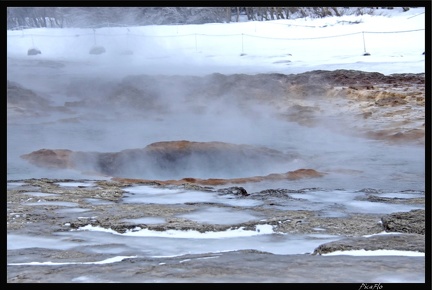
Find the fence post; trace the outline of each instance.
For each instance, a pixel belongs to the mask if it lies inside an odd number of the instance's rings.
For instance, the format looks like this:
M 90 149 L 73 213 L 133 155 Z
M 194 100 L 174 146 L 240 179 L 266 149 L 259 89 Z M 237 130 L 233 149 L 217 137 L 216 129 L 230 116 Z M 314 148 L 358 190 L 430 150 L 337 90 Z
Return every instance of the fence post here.
M 93 28 L 94 34 L 94 45 L 96 46 L 97 45 L 96 40 L 96 30 L 97 29 Z
M 244 35 L 242 32 L 241 38 L 242 48 L 241 53 L 242 51 L 241 55 L 244 55 L 244 44 L 243 35 Z
M 241 36 L 241 52 L 240 56 L 242 56 L 246 55 L 244 52 L 244 33 L 242 33 Z
M 362 31 L 363 38 L 364 52 L 363 56 L 368 56 L 371 54 L 366 51 L 365 41 L 364 32 L 364 31 Z

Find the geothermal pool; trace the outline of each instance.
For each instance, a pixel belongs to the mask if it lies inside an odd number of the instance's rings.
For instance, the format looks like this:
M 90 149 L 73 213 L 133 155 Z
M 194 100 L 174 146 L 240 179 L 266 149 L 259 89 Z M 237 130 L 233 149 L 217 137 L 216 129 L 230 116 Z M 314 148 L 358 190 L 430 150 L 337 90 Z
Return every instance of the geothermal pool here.
M 75 65 L 64 63 L 56 69 L 31 65 L 22 60 L 14 60 L 16 64 L 45 72 L 31 77 L 17 66 L 8 66 L 8 79 L 22 87 L 14 90 L 16 102 L 8 104 L 7 147 L 8 233 L 7 237 L 8 267 L 11 276 L 23 269 L 31 276 L 47 270 L 55 280 L 54 267 L 59 267 L 68 281 L 108 281 L 108 277 L 80 273 L 73 265 L 115 264 L 121 267 L 130 261 L 142 259 L 160 259 L 160 266 L 184 255 L 199 255 L 194 261 L 221 259 L 224 253 L 252 250 L 278 255 L 309 255 L 320 245 L 353 236 L 400 234 L 380 231 L 380 218 L 385 215 L 425 208 L 425 142 L 391 142 L 385 139 L 373 139 L 357 133 L 374 126 L 381 127 L 396 121 L 396 117 L 376 120 L 369 125 L 352 104 L 341 98 L 329 99 L 319 93 L 309 93 L 306 98 L 288 94 L 277 98 L 258 91 L 252 96 L 243 88 L 218 86 L 216 74 L 204 82 L 209 91 L 192 90 L 195 80 L 160 76 L 163 84 L 141 83 L 139 77 L 125 75 L 107 78 L 82 75 Z M 244 163 L 218 160 L 218 172 L 212 171 L 208 160 L 197 158 L 182 170 L 170 171 L 170 166 L 153 170 L 150 163 L 118 172 L 122 177 L 164 181 L 168 179 L 195 178 L 241 178 L 282 173 L 308 168 L 324 174 L 320 177 L 285 180 L 268 180 L 192 188 L 183 186 L 148 184 L 129 184 L 115 185 L 115 197 L 111 187 L 101 187 L 97 182 L 110 181 L 113 176 L 74 168 L 52 168 L 31 164 L 20 156 L 42 149 L 64 149 L 89 152 L 110 153 L 142 148 L 155 142 L 185 140 L 197 142 L 222 142 L 267 148 L 293 157 L 284 162 L 252 163 L 253 155 Z M 371 231 L 363 234 L 334 232 L 318 220 L 349 219 L 365 215 Z M 399 257 L 414 256 L 416 266 L 424 257 L 419 251 L 352 251 L 363 258 L 370 255 Z M 414 273 L 402 274 L 398 277 L 386 276 L 387 281 L 424 282 L 424 274 L 413 269 Z M 250 195 L 243 197 L 219 191 L 232 186 L 241 187 Z M 367 271 L 352 280 L 378 277 Z M 48 104 L 31 102 L 35 96 L 48 100 Z M 297 223 L 305 223 L 307 228 L 296 229 Z M 347 252 L 335 252 L 338 256 L 351 255 Z M 294 231 L 284 230 L 285 224 L 293 227 Z M 52 181 L 39 184 L 38 179 L 48 179 Z M 308 227 L 316 219 L 318 225 Z M 305 124 L 305 118 L 314 122 Z

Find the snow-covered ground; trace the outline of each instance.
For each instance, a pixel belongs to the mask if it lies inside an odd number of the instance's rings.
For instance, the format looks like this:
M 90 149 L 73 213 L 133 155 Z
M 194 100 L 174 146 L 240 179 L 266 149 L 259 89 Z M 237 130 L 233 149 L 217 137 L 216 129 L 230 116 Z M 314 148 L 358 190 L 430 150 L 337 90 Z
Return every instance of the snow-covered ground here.
M 401 8 L 391 10 L 377 10 L 375 15 L 351 15 L 311 19 L 307 18 L 286 20 L 239 22 L 195 25 L 170 25 L 131 27 L 109 27 L 97 29 L 81 29 L 77 28 L 63 29 L 41 28 L 7 32 L 7 56 L 13 58 L 31 58 L 43 60 L 60 60 L 93 64 L 86 66 L 86 72 L 90 73 L 103 68 L 107 74 L 128 74 L 132 73 L 159 74 L 207 74 L 216 72 L 223 73 L 251 73 L 276 72 L 288 74 L 320 69 L 330 70 L 339 69 L 356 69 L 366 71 L 377 71 L 385 74 L 398 73 L 421 73 L 425 71 L 425 8 L 413 8 L 403 13 Z M 103 46 L 107 52 L 97 55 L 88 53 L 95 46 Z M 34 56 L 27 56 L 27 51 L 31 48 L 38 48 L 42 53 Z M 365 51 L 371 55 L 364 56 Z

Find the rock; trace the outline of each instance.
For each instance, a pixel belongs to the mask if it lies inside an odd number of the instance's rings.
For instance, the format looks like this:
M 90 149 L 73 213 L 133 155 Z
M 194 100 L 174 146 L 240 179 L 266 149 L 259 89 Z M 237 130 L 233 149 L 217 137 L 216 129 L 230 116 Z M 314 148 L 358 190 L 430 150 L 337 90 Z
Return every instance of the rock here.
M 346 130 L 361 136 L 393 142 L 405 142 L 411 140 L 415 142 L 423 142 L 424 131 L 413 118 L 424 110 L 425 80 L 424 74 L 399 74 L 385 75 L 374 72 L 366 72 L 351 70 L 337 70 L 333 71 L 317 70 L 298 74 L 287 75 L 281 74 L 262 74 L 252 75 L 236 74 L 232 75 L 212 74 L 205 77 L 198 77 L 178 76 L 159 78 L 148 76 L 141 76 L 125 79 L 111 95 L 107 95 L 105 102 L 128 107 L 132 109 L 153 109 L 159 112 L 173 110 L 171 102 L 164 96 L 178 95 L 183 99 L 186 106 L 190 106 L 192 111 L 205 113 L 207 107 L 212 105 L 213 101 L 222 100 L 228 97 L 245 109 L 253 103 L 263 104 L 273 106 L 287 119 L 305 126 L 317 126 L 329 110 L 315 101 L 320 98 L 325 97 L 327 102 L 336 102 L 335 106 L 339 106 L 339 102 L 354 101 L 349 106 L 351 110 L 357 111 L 359 116 L 363 119 L 367 119 L 365 130 L 371 132 L 361 132 L 358 127 Z M 403 114 L 404 118 L 404 130 L 420 129 L 414 134 L 409 133 L 405 138 L 393 137 L 402 127 L 392 120 Z M 388 130 L 392 134 L 374 134 L 380 130 Z M 381 119 L 387 122 L 375 122 Z M 174 93 L 172 88 L 179 88 Z
M 336 251 L 364 250 L 368 251 L 381 250 L 389 250 L 410 251 L 425 252 L 425 239 L 424 235 L 414 234 L 383 234 L 381 235 L 377 235 L 366 237 L 360 237 L 346 238 L 341 240 L 323 244 L 318 247 L 314 250 L 313 255 L 330 253 Z
M 29 49 L 27 54 L 30 56 L 31 55 L 36 55 L 41 54 L 41 51 L 40 50 L 35 48 L 30 48 L 32 49 Z
M 33 91 L 26 88 L 15 82 L 7 80 L 7 102 L 8 106 L 13 106 L 20 107 L 26 109 L 45 108 L 49 106 L 50 102 L 46 99 Z
M 52 102 L 47 97 L 35 92 L 35 91 L 28 89 L 16 82 L 7 80 L 7 108 L 8 112 L 7 116 L 8 120 L 22 116 L 26 117 L 30 117 L 47 116 L 54 112 L 69 112 L 69 109 L 59 106 L 52 106 Z
M 298 170 L 286 172 L 287 173 L 274 173 L 264 176 L 256 176 L 241 178 L 217 178 L 219 179 L 212 178 L 208 179 L 192 178 L 185 178 L 178 180 L 161 180 L 141 179 L 121 178 L 117 177 L 113 177 L 112 180 L 122 183 L 141 183 L 150 184 L 152 183 L 160 185 L 183 185 L 186 183 L 191 183 L 206 186 L 213 186 L 229 184 L 241 184 L 253 182 L 259 182 L 267 180 L 275 181 L 278 180 L 293 180 L 305 178 L 315 178 L 324 176 L 325 174 L 317 171 L 313 169 L 298 169 Z
M 251 194 L 248 194 L 246 190 L 242 187 L 228 187 L 230 188 L 226 188 L 220 189 L 217 191 L 224 195 L 229 194 L 244 196 L 248 196 Z
M 387 208 L 397 203 L 409 206 L 424 204 L 424 198 L 388 198 L 380 195 L 387 190 L 364 188 L 357 195 L 365 206 L 369 201 L 372 208 L 382 208 L 376 202 L 385 203 L 381 213 L 351 213 L 344 199 L 322 208 L 320 201 L 298 198 L 303 193 L 325 191 L 320 180 L 307 181 L 308 188 L 295 190 L 300 183 L 283 182 L 281 186 L 272 180 L 294 180 L 300 178 L 318 178 L 324 174 L 308 167 L 289 171 L 282 162 L 276 171 L 272 166 L 284 159 L 288 162 L 299 155 L 262 148 L 218 142 L 194 142 L 183 140 L 153 143 L 146 147 L 107 153 L 99 152 L 81 152 L 64 149 L 42 149 L 22 156 L 28 161 L 39 166 L 57 169 L 96 170 L 98 174 L 111 174 L 112 179 L 92 180 L 33 179 L 8 182 L 7 199 L 7 224 L 8 238 L 37 238 L 59 244 L 53 249 L 21 244 L 8 247 L 8 282 L 144 282 L 188 282 L 212 281 L 233 282 L 337 282 L 394 281 L 424 282 L 425 257 L 320 255 L 327 252 L 352 249 L 381 250 L 407 250 L 425 252 L 424 211 L 387 215 Z M 314 117 L 313 125 L 332 127 L 319 122 L 328 116 L 361 118 L 345 125 L 356 134 L 362 125 L 376 133 L 379 140 L 424 138 L 424 74 L 385 75 L 358 71 L 315 71 L 297 75 L 267 74 L 252 76 L 240 74 L 230 76 L 218 74 L 203 77 L 181 76 L 130 76 L 120 82 L 91 79 L 71 81 L 71 102 L 64 104 L 77 111 L 103 105 L 114 108 L 109 112 L 102 110 L 85 115 L 85 110 L 56 122 L 85 122 L 97 118 L 122 120 L 117 113 L 144 115 L 147 121 L 152 113 L 163 119 L 162 108 L 173 111 L 179 104 L 169 97 L 174 95 L 185 100 L 185 112 L 191 116 L 196 112 L 205 114 L 215 101 L 228 99 L 254 119 L 253 110 L 247 110 L 250 103 L 269 104 L 278 110 L 274 115 L 288 111 L 294 122 L 309 125 Z M 148 247 L 130 247 L 132 238 L 103 240 L 93 243 L 101 233 L 85 233 L 65 239 L 63 234 L 90 224 L 122 233 L 140 228 L 156 231 L 189 230 L 202 232 L 235 229 L 253 230 L 258 225 L 272 225 L 274 234 L 258 238 L 264 242 L 275 242 L 282 246 L 285 238 L 297 240 L 299 234 L 298 247 L 308 247 L 305 254 L 273 254 L 252 250 L 228 252 L 211 252 L 160 257 L 147 255 Z M 138 195 L 128 192 L 128 187 L 144 185 L 162 189 L 179 189 L 172 193 L 187 193 L 174 204 L 163 200 L 151 202 L 132 201 Z M 21 108 L 25 102 L 29 111 L 38 105 L 36 95 L 8 83 L 8 108 L 11 96 L 20 101 L 12 105 Z M 249 217 L 243 221 L 222 216 L 223 224 L 194 220 L 195 214 L 214 215 L 209 209 Z M 143 255 L 114 263 L 85 264 L 112 258 L 117 254 L 136 255 L 139 248 Z M 328 168 L 327 173 L 347 174 L 354 178 L 363 174 L 358 168 L 341 168 Z M 34 261 L 72 263 L 65 265 L 43 267 L 11 264 Z M 254 162 L 247 158 L 255 156 L 262 158 L 260 165 L 270 164 L 268 172 L 253 171 Z M 207 178 L 210 170 L 233 170 L 222 178 Z M 182 240 L 181 248 L 195 247 L 201 242 Z M 198 165 L 195 169 L 186 166 L 192 155 Z M 142 217 L 161 218 L 161 222 L 155 223 Z M 72 186 L 76 181 L 85 182 L 90 186 Z M 422 131 L 412 131 L 414 123 L 423 127 Z M 265 180 L 262 184 L 247 186 L 243 182 L 259 182 Z M 401 177 L 411 178 L 412 172 L 402 172 Z M 148 168 L 157 168 L 159 175 L 150 173 Z M 62 202 L 74 203 L 74 207 L 65 207 Z M 377 235 L 385 229 L 394 233 Z M 229 201 L 218 195 L 229 194 Z M 60 182 L 71 182 L 70 186 L 62 186 Z M 354 185 L 364 187 L 368 182 Z M 226 184 L 225 188 L 211 186 Z M 396 171 L 392 178 L 400 178 Z M 172 175 L 161 176 L 165 171 Z M 396 122 L 403 117 L 403 123 Z
M 270 197 L 270 196 L 274 197 L 289 198 L 289 193 L 302 193 L 302 190 L 294 190 L 282 188 L 278 188 L 280 189 L 266 189 L 261 191 L 257 193 L 254 193 L 254 198 L 255 196 Z
M 257 174 L 268 172 L 272 168 L 281 168 L 293 159 L 293 155 L 267 148 L 248 145 L 240 145 L 221 142 L 194 142 L 182 140 L 180 141 L 157 142 L 140 149 L 130 149 L 112 153 L 84 152 L 59 149 L 43 149 L 21 156 L 37 166 L 63 168 L 72 168 L 83 171 L 92 171 L 104 175 L 127 178 L 142 178 L 147 179 L 156 177 L 161 179 L 184 178 L 183 182 L 194 182 L 204 176 L 222 177 L 208 179 L 209 185 L 216 184 L 218 180 L 227 178 L 236 183 L 242 182 L 242 178 L 248 178 Z M 311 169 L 300 169 L 295 171 L 282 174 L 270 174 L 262 177 L 269 180 L 286 179 L 295 179 L 307 177 L 318 177 L 323 175 Z M 192 174 L 194 177 L 184 177 Z M 262 179 L 260 174 L 256 179 Z M 234 179 L 230 177 L 239 177 Z
M 388 197 L 384 197 L 370 194 L 365 197 L 361 198 L 358 199 L 361 200 L 365 200 L 373 202 L 383 202 L 397 204 L 408 204 L 406 203 L 413 204 L 423 204 L 425 200 L 424 197 L 406 198 Z
M 40 149 L 29 154 L 25 154 L 20 157 L 24 159 L 35 165 L 43 167 L 54 168 L 62 168 L 60 169 L 73 168 L 74 166 L 69 157 L 73 154 L 71 150 L 61 149 L 56 150 L 44 149 Z
M 92 47 L 89 53 L 92 54 L 98 55 L 106 52 L 105 48 L 102 46 L 96 46 Z
M 321 254 L 344 250 L 388 250 L 425 251 L 425 235 L 396 233 L 373 235 L 382 232 L 382 225 L 377 224 L 377 214 L 352 214 L 338 218 L 321 216 L 319 211 L 296 210 L 271 207 L 261 202 L 254 206 L 235 205 L 235 201 L 245 198 L 239 194 L 232 198 L 232 205 L 216 202 L 212 203 L 195 201 L 176 204 L 152 203 L 124 203 L 126 190 L 129 186 L 140 185 L 132 182 L 127 184 L 106 180 L 42 179 L 23 180 L 21 186 L 7 189 L 7 231 L 10 236 L 34 237 L 37 244 L 47 240 L 52 242 L 44 246 L 7 247 L 7 264 L 8 282 L 92 282 L 96 282 L 103 278 L 105 282 L 143 282 L 143 274 L 149 282 L 197 282 L 201 281 L 252 282 L 324 282 L 348 282 L 381 281 L 388 275 L 397 280 L 412 281 L 424 280 L 425 257 L 363 255 L 359 256 L 341 255 L 329 256 Z M 204 232 L 243 228 L 249 230 L 264 224 L 272 225 L 275 232 L 296 238 L 297 233 L 302 235 L 298 243 L 315 244 L 304 254 L 272 254 L 258 248 L 240 250 L 215 252 L 211 250 L 193 254 L 167 255 L 156 257 L 147 255 L 147 249 L 130 248 L 131 237 L 119 238 L 114 245 L 111 239 L 104 239 L 90 233 L 66 238 L 62 235 L 89 224 L 122 233 L 142 229 L 155 231 L 184 230 Z M 252 214 L 255 218 L 231 223 L 215 224 L 190 220 L 181 215 L 209 210 L 209 206 L 216 209 Z M 34 206 L 34 192 L 53 194 L 43 198 L 45 202 L 73 202 L 81 211 L 64 211 L 64 206 Z M 188 184 L 179 188 L 201 191 L 206 194 L 211 192 L 242 193 L 241 187 L 230 187 L 220 190 Z M 248 199 L 262 201 L 262 197 L 274 198 L 294 191 L 286 188 L 262 190 L 262 196 L 250 195 Z M 319 245 L 316 234 L 332 235 L 342 240 Z M 113 263 L 93 263 L 116 257 L 120 251 L 127 259 Z M 141 220 L 143 216 L 163 218 L 163 223 L 147 223 Z M 18 264 L 31 262 L 68 263 L 67 265 L 37 266 L 33 264 Z M 57 184 L 67 182 L 74 183 L 78 181 L 88 183 L 89 186 L 78 187 Z M 283 236 L 272 234 L 262 242 L 277 242 Z M 296 191 L 297 193 L 319 190 L 319 188 L 307 188 Z M 184 248 L 197 246 L 184 239 Z M 303 200 L 305 206 L 314 202 Z M 151 184 L 162 189 L 165 185 Z M 50 247 L 55 241 L 57 248 Z
M 101 109 L 118 117 L 135 115 L 142 116 L 142 111 L 146 109 L 146 116 L 164 119 L 164 115 L 178 111 L 178 104 L 190 116 L 207 113 L 222 103 L 237 106 L 248 114 L 254 114 L 254 105 L 264 105 L 276 110 L 275 114 L 304 126 L 322 126 L 322 120 L 330 115 L 342 119 L 358 116 L 364 126 L 346 124 L 348 133 L 373 139 L 386 140 L 390 142 L 403 142 L 412 141 L 424 144 L 424 131 L 417 119 L 424 119 L 425 81 L 425 73 L 413 74 L 406 73 L 386 75 L 380 73 L 351 70 L 316 70 L 298 74 L 261 74 L 251 75 L 241 74 L 225 75 L 216 73 L 201 77 L 195 76 L 167 76 L 141 75 L 127 76 L 119 82 L 108 82 L 98 77 L 76 80 L 71 83 L 68 95 L 81 101 L 80 106 Z M 338 106 L 346 106 L 347 110 L 339 110 L 333 114 L 329 111 Z M 405 137 L 401 138 L 392 136 L 402 129 Z M 180 102 L 173 102 L 171 96 L 175 95 Z M 405 133 L 414 129 L 419 130 L 414 133 Z M 403 115 L 403 124 L 398 122 Z M 380 134 L 381 130 L 390 134 Z M 93 98 L 86 98 L 89 94 Z M 324 98 L 325 102 L 318 101 Z
M 72 263 L 66 266 L 37 266 L 31 265 L 7 266 L 7 283 L 14 283 L 153 283 L 210 283 L 269 283 L 291 284 L 310 283 L 324 284 L 335 283 L 356 284 L 357 290 L 361 284 L 376 288 L 383 287 L 387 288 L 398 283 L 410 283 L 425 284 L 425 262 L 423 257 L 385 256 L 368 256 L 362 257 L 346 256 L 278 255 L 252 250 L 239 250 L 237 251 L 223 251 L 219 253 L 187 254 L 179 256 L 165 256 L 154 258 L 140 257 L 130 258 L 114 263 L 103 263 L 96 265 L 91 265 L 84 263 Z M 62 259 L 52 259 L 49 261 L 70 261 L 91 262 L 111 258 L 107 255 L 83 253 L 75 249 L 66 251 L 66 257 Z M 41 248 L 27 252 L 23 250 L 13 252 L 13 257 L 30 257 L 31 261 L 47 257 L 52 257 L 61 250 L 51 251 Z M 364 284 L 366 281 L 388 282 L 384 284 Z
M 381 219 L 384 229 L 388 232 L 415 233 L 416 234 L 425 235 L 425 210 L 418 209 L 416 210 L 412 210 L 408 212 L 401 212 L 395 213 L 382 217 Z
M 386 96 L 378 99 L 375 103 L 378 106 L 392 106 L 403 105 L 407 103 L 407 102 L 404 95 L 388 94 L 390 96 Z

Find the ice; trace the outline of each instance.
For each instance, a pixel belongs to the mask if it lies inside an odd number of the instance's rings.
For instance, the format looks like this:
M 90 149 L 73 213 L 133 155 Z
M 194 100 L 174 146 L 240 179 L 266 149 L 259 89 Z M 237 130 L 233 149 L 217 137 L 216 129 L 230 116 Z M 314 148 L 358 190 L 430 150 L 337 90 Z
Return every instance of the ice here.
M 15 189 L 15 188 L 25 185 L 25 183 L 23 182 L 8 182 L 7 185 L 7 190 Z
M 62 187 L 94 187 L 95 185 L 95 183 L 93 182 L 57 182 L 59 183 L 54 183 Z
M 209 207 L 207 208 L 190 213 L 179 216 L 181 217 L 193 220 L 201 223 L 218 224 L 233 224 L 246 222 L 252 220 L 256 220 L 260 218 L 255 215 L 250 214 L 245 211 L 236 211 L 223 208 L 216 208 Z
M 96 247 L 86 247 L 86 250 L 96 253 L 111 253 L 111 247 L 103 247 L 101 244 L 116 245 L 113 251 L 118 254 L 134 252 L 140 255 L 156 257 L 175 256 L 187 254 L 212 253 L 245 249 L 254 249 L 268 252 L 276 254 L 297 254 L 312 253 L 314 249 L 323 243 L 338 240 L 339 236 L 321 235 L 274 234 L 270 225 L 257 226 L 256 231 L 238 229 L 219 232 L 211 232 L 201 233 L 194 231 L 177 231 L 173 230 L 160 232 L 152 231 L 143 229 L 120 234 L 110 229 L 87 226 L 83 230 L 59 233 L 59 235 L 82 239 L 89 243 L 102 243 Z M 122 245 L 123 251 L 119 251 L 118 245 Z
M 133 193 L 136 194 L 143 194 L 150 195 L 154 194 L 157 195 L 172 194 L 184 192 L 184 191 L 180 189 L 162 188 L 155 187 L 149 186 L 133 186 L 123 189 L 127 192 Z
M 313 191 L 306 193 L 298 193 L 290 194 L 291 197 L 308 200 L 311 203 L 304 203 L 303 208 L 306 209 L 323 210 L 324 215 L 340 216 L 338 212 L 347 213 L 345 212 L 357 213 L 390 214 L 388 213 L 396 212 L 409 211 L 415 209 L 423 209 L 425 205 L 417 204 L 409 205 L 395 204 L 357 200 L 355 198 L 364 196 L 364 193 L 354 192 L 342 190 L 328 191 L 321 191 Z M 328 211 L 328 207 L 338 205 L 335 210 Z
M 43 197 L 54 196 L 58 196 L 58 194 L 51 193 L 35 192 L 25 192 L 25 195 L 28 195 L 38 197 Z
M 73 207 L 78 207 L 78 203 L 71 202 L 53 201 L 43 201 L 39 200 L 38 202 L 26 203 L 26 205 L 39 206 L 56 206 Z
M 420 205 L 412 204 L 414 205 L 393 204 L 376 202 L 360 201 L 349 201 L 344 204 L 349 212 L 365 213 L 388 214 L 396 212 L 407 212 L 416 209 L 424 209 L 424 204 L 418 204 Z
M 48 237 L 42 237 L 26 235 L 12 234 L 7 234 L 7 249 L 12 250 L 32 248 L 42 248 L 63 250 L 67 250 L 72 248 L 78 245 L 78 243 L 70 241 L 66 238 L 58 237 L 60 236 Z M 86 245 L 88 243 L 83 243 Z
M 41 248 L 65 250 L 81 248 L 84 252 L 122 255 L 129 253 L 154 257 L 175 256 L 187 254 L 214 253 L 247 249 L 253 249 L 278 254 L 297 254 L 312 253 L 314 249 L 323 243 L 338 240 L 338 236 L 329 236 L 325 235 L 321 237 L 304 235 L 288 234 L 274 234 L 269 226 L 264 225 L 256 227 L 260 232 L 255 231 L 237 230 L 200 234 L 193 231 L 169 231 L 157 233 L 151 231 L 141 232 L 136 235 L 126 234 L 119 234 L 109 229 L 91 228 L 87 230 L 63 232 L 56 233 L 54 237 L 38 237 L 12 234 L 8 236 L 7 244 L 8 250 L 31 248 L 37 247 Z M 207 237 L 204 244 L 202 237 Z M 140 235 L 146 233 L 150 236 Z
M 104 260 L 92 262 L 37 262 L 17 263 L 8 263 L 8 265 L 28 265 L 49 266 L 64 265 L 79 264 L 84 264 L 82 265 L 91 264 L 106 264 L 118 262 L 122 261 L 127 258 L 136 258 L 136 256 L 117 256 L 115 257 L 109 258 Z
M 93 205 L 103 205 L 114 204 L 114 202 L 112 201 L 100 199 L 94 198 L 86 198 L 85 201 Z
M 380 197 L 395 198 L 419 198 L 424 197 L 424 193 L 383 193 L 385 194 L 381 194 L 377 195 Z
M 391 250 L 387 250 L 383 249 L 381 250 L 358 250 L 340 251 L 336 251 L 321 255 L 327 256 L 342 255 L 363 256 L 409 256 L 424 257 L 426 253 L 413 251 Z
M 123 221 L 128 223 L 139 224 L 162 224 L 166 222 L 164 218 L 154 217 L 141 217 L 143 218 L 128 219 L 124 219 Z
M 262 202 L 254 200 L 234 198 L 232 195 L 220 195 L 216 192 L 191 191 L 179 189 L 159 188 L 148 186 L 137 186 L 123 189 L 127 192 L 123 197 L 123 203 L 139 203 L 172 204 L 195 203 L 218 203 L 230 205 L 248 207 L 262 204 Z
M 78 213 L 90 211 L 90 209 L 78 208 L 61 208 L 63 209 L 58 209 L 54 211 L 57 213 Z

